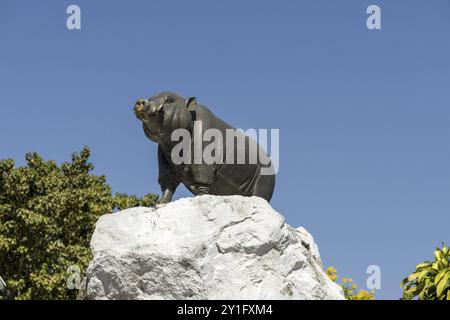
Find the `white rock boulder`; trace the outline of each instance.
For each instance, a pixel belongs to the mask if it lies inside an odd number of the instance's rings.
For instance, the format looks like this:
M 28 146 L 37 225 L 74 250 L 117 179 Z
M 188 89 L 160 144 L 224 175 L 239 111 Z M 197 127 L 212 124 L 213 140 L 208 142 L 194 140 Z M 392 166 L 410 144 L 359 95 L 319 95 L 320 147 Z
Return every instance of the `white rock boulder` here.
M 279 214 L 264 200 L 258 197 L 224 196 L 207 196 L 179 199 L 159 209 L 138 207 L 102 216 L 97 223 L 91 242 L 93 259 L 87 271 L 86 294 L 88 299 L 344 299 L 341 287 L 328 279 L 323 270 L 318 249 L 311 235 L 303 228 L 295 229 L 284 222 L 284 218 Z

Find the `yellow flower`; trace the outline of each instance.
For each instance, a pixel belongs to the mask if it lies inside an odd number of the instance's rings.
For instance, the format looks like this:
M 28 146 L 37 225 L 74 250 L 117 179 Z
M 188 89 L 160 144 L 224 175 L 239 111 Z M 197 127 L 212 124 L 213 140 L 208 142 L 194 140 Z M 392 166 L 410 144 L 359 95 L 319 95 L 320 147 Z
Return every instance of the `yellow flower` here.
M 369 292 L 365 290 L 360 290 L 357 295 L 356 294 L 355 300 L 374 300 L 374 296 L 372 292 Z
M 327 268 L 326 272 L 329 273 L 337 273 L 337 270 L 333 267 L 331 266 Z
M 337 280 L 337 271 L 334 267 L 330 266 L 332 267 L 328 267 L 326 271 L 327 276 L 333 281 L 333 282 Z
M 344 294 L 347 300 L 374 300 L 375 296 L 374 295 L 375 291 L 373 290 L 369 292 L 361 289 L 357 293 L 357 284 L 353 282 L 353 278 L 342 278 L 342 284 L 338 284 L 343 288 Z M 332 281 L 336 282 L 337 278 L 337 270 L 333 267 L 329 267 L 325 270 L 327 275 Z

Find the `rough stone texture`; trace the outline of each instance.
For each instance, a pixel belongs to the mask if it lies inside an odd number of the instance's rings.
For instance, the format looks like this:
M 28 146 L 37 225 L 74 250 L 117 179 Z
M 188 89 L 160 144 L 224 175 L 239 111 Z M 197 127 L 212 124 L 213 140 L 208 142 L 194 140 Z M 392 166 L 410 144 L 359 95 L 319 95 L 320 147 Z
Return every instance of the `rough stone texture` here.
M 156 210 L 152 208 L 134 208 L 102 216 L 97 223 L 91 243 L 93 258 L 87 273 L 87 299 L 344 299 L 340 287 L 328 279 L 323 270 L 318 249 L 311 235 L 303 228 L 294 228 L 285 223 L 283 217 L 272 209 L 265 199 L 257 197 L 225 196 L 205 196 L 181 199 Z

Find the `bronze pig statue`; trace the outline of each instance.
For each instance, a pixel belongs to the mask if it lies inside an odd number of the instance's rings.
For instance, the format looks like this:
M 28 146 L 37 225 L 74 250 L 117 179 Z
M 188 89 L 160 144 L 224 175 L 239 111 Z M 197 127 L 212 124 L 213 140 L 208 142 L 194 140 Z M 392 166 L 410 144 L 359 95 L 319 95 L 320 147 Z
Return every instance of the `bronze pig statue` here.
M 170 202 L 178 185 L 182 183 L 194 194 L 258 196 L 270 201 L 274 190 L 275 182 L 275 172 L 268 155 L 254 140 L 217 117 L 205 106 L 198 104 L 194 97 L 186 99 L 172 92 L 164 92 L 147 99 L 139 99 L 134 106 L 134 112 L 137 118 L 142 121 L 145 134 L 148 138 L 158 144 L 159 183 L 163 192 L 157 204 L 164 204 Z M 228 139 L 228 135 L 233 134 L 232 139 L 215 144 L 214 158 L 218 161 L 195 161 L 196 154 L 191 150 L 197 150 L 195 144 L 196 134 L 201 136 L 197 143 L 204 151 L 209 143 L 201 137 L 210 129 Z M 177 129 L 181 129 L 190 134 L 190 152 L 185 150 L 179 150 L 179 140 L 173 138 L 173 134 Z M 174 161 L 174 154 L 181 156 L 185 161 Z

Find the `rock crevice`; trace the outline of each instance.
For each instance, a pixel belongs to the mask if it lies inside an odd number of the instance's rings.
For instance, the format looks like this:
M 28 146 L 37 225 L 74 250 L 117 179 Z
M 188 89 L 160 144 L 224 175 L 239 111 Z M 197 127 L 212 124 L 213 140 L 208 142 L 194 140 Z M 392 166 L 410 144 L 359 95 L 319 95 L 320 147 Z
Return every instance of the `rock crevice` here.
M 325 275 L 317 246 L 309 233 L 303 228 L 294 228 L 285 223 L 284 218 L 263 199 L 256 197 L 226 196 L 206 196 L 180 199 L 156 210 L 151 208 L 134 208 L 102 216 L 97 223 L 91 242 L 93 259 L 87 271 L 86 293 L 88 299 L 344 299 L 342 290 Z

